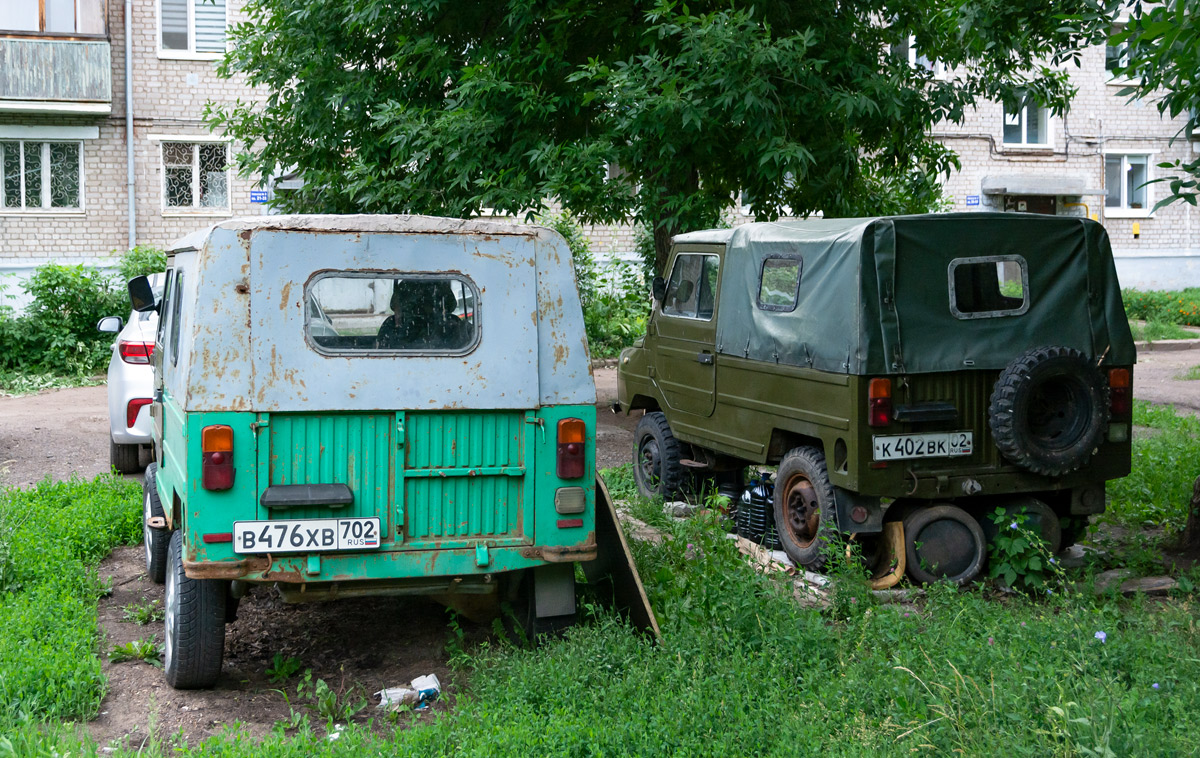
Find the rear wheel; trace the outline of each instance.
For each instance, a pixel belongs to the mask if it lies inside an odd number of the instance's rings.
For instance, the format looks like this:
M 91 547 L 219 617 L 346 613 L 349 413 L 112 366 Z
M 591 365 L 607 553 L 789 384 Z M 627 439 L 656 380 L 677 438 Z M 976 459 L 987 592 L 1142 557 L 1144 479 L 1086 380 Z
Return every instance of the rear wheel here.
M 120 444 L 110 439 L 110 465 L 120 473 L 125 474 L 131 474 L 141 470 L 139 459 L 139 444 Z
M 147 468 L 143 484 L 143 530 L 146 571 L 151 581 L 157 584 L 163 584 L 165 580 L 170 534 L 168 530 L 149 526 L 151 518 L 162 519 L 164 515 L 156 485 L 157 465 L 152 463 Z
M 963 509 L 947 504 L 939 504 L 913 510 L 904 520 L 904 531 L 907 573 L 917 583 L 929 583 L 944 580 L 963 585 L 973 580 L 982 570 L 986 557 L 986 546 L 984 534 L 978 522 Z
M 783 549 L 793 561 L 809 569 L 817 570 L 825 565 L 828 539 L 837 531 L 833 488 L 829 480 L 824 453 L 815 448 L 806 446 L 792 449 L 779 464 L 774 493 L 774 512 L 776 528 Z
M 671 498 L 678 493 L 684 478 L 683 468 L 680 462 L 681 456 L 680 444 L 673 434 L 664 414 L 660 412 L 652 412 L 644 415 L 637 425 L 634 440 L 634 476 L 639 492 L 645 497 Z
M 198 689 L 211 687 L 219 677 L 222 664 L 226 615 L 227 582 L 216 580 L 200 580 L 187 577 L 183 569 L 182 533 L 176 530 L 171 536 L 168 554 L 168 568 L 166 576 L 165 639 L 163 663 L 166 680 L 174 689 Z

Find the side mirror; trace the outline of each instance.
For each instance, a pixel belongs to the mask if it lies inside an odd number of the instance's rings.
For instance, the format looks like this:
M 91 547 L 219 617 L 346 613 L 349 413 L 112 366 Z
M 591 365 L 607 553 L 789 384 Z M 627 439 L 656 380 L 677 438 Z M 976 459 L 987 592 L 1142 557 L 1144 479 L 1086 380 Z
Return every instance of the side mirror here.
M 96 327 L 99 332 L 104 333 L 118 333 L 122 330 L 124 323 L 121 317 L 112 316 L 101 318 Z
M 655 276 L 652 281 L 652 293 L 654 300 L 661 302 L 664 300 L 666 291 L 666 283 L 662 276 Z
M 142 275 L 130 280 L 128 284 L 128 289 L 134 312 L 142 312 L 157 311 L 159 304 L 147 276 Z

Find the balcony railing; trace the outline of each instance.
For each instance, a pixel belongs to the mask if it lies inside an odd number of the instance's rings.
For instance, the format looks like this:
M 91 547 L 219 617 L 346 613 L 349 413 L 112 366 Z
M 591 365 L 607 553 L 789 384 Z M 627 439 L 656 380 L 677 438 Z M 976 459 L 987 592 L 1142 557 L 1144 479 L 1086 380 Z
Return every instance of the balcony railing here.
M 107 0 L 0 0 L 0 112 L 106 114 L 111 111 L 112 91 L 112 56 L 107 34 Z

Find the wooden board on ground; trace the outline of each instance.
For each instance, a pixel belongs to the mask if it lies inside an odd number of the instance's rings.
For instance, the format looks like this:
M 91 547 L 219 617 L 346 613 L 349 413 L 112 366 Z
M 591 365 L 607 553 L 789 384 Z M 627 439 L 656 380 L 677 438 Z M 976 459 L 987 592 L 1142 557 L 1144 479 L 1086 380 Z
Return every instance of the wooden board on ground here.
M 633 560 L 632 554 L 619 523 L 616 510 L 603 479 L 597 476 L 596 483 L 596 538 L 598 551 L 596 560 L 582 564 L 589 583 L 601 584 L 606 582 L 611 583 L 613 600 L 617 609 L 628 614 L 630 621 L 638 628 L 653 635 L 654 639 L 661 639 L 661 632 Z

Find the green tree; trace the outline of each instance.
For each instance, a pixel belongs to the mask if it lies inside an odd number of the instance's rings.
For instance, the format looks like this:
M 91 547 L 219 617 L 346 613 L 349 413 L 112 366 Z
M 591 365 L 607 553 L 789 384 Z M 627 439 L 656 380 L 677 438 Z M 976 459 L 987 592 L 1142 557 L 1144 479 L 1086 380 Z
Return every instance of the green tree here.
M 1061 18 L 1088 8 L 1088 0 L 890 0 L 743 3 L 715 0 L 558 0 L 411 0 L 251 0 L 219 72 L 262 88 L 264 100 L 209 106 L 207 121 L 237 139 L 242 172 L 264 176 L 299 169 L 306 185 L 276 201 L 283 211 L 414 212 L 466 217 L 486 208 L 530 217 L 552 196 L 584 223 L 643 222 L 652 232 L 660 270 L 672 234 L 716 225 L 742 191 L 753 198 L 755 215 L 763 221 L 783 213 L 844 215 L 925 210 L 939 198 L 939 177 L 958 164 L 953 153 L 929 137 L 929 127 L 945 118 L 957 123 L 978 99 L 1035 100 L 1061 113 L 1073 92 L 1061 64 L 1094 38 L 1093 28 L 1064 29 Z M 925 56 L 955 67 L 956 76 L 940 79 L 908 60 L 910 38 Z
M 1160 113 L 1173 119 L 1182 115 L 1188 118 L 1187 124 L 1174 138 L 1186 140 L 1193 130 L 1200 128 L 1200 0 L 1153 0 L 1132 3 L 1107 0 L 1084 20 L 1090 24 L 1097 17 L 1117 18 L 1122 10 L 1129 9 L 1129 20 L 1109 40 L 1109 45 L 1125 48 L 1126 52 L 1115 74 L 1130 80 L 1131 84 L 1118 92 L 1133 99 L 1144 99 L 1153 102 Z M 1195 206 L 1200 192 L 1200 157 L 1190 161 L 1176 160 L 1159 164 L 1160 168 L 1174 169 L 1176 176 L 1155 180 L 1168 183 L 1171 191 L 1155 207 L 1181 200 Z

